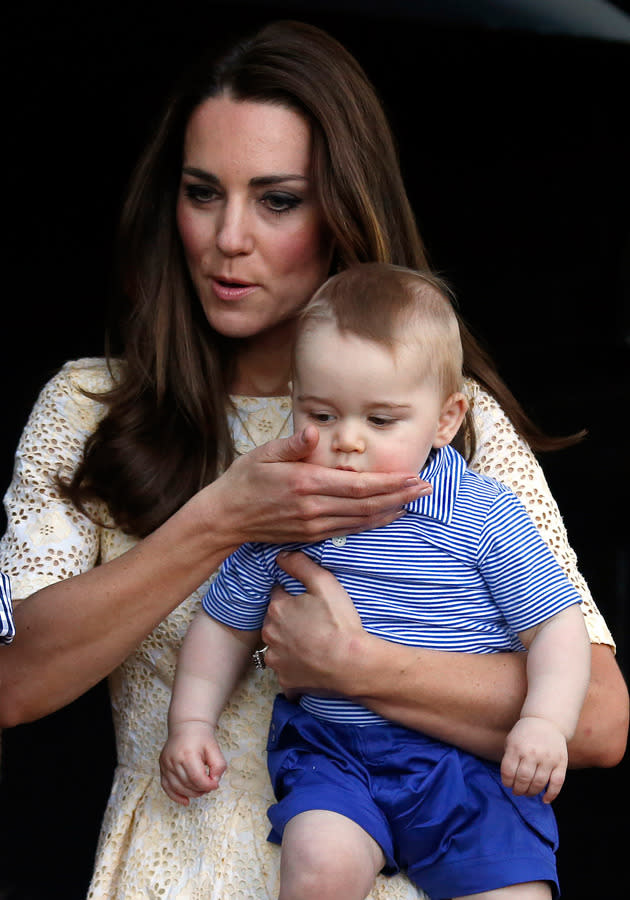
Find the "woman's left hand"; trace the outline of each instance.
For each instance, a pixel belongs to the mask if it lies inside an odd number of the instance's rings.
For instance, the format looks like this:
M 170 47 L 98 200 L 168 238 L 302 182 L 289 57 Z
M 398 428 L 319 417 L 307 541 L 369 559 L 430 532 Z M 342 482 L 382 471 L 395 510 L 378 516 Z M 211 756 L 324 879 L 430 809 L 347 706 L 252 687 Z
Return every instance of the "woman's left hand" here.
M 304 585 L 305 592 L 294 597 L 276 585 L 261 634 L 267 646 L 266 664 L 276 671 L 282 689 L 290 694 L 301 693 L 343 695 L 406 727 L 418 730 L 482 757 L 498 761 L 503 757 L 506 736 L 517 720 L 527 690 L 524 653 L 478 654 L 444 652 L 393 644 L 365 632 L 351 599 L 335 577 L 302 553 L 296 552 L 277 557 L 280 566 Z M 610 646 L 593 644 L 592 648 L 591 683 L 574 738 L 569 745 L 570 766 L 575 768 L 618 765 L 625 751 L 628 728 L 628 691 Z
M 300 552 L 279 554 L 277 561 L 281 568 L 304 584 L 305 591 L 297 596 L 291 595 L 278 585 L 274 587 L 262 631 L 263 642 L 269 646 L 265 658 L 266 665 L 276 672 L 281 687 L 285 693 L 348 694 L 357 689 L 357 684 L 341 684 L 343 678 L 352 679 L 353 673 L 348 671 L 348 660 L 351 649 L 356 652 L 357 644 L 369 637 L 365 631 L 351 599 L 334 575 Z

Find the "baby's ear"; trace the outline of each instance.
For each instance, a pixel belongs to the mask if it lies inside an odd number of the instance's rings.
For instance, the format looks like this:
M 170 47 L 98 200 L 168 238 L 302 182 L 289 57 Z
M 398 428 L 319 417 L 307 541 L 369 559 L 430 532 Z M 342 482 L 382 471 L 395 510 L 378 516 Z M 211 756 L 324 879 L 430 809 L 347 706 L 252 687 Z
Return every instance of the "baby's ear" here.
M 450 443 L 455 436 L 461 425 L 468 408 L 468 402 L 465 396 L 461 392 L 457 392 L 450 395 L 444 403 L 441 410 L 439 419 L 437 432 L 433 444 L 433 448 L 440 448 Z

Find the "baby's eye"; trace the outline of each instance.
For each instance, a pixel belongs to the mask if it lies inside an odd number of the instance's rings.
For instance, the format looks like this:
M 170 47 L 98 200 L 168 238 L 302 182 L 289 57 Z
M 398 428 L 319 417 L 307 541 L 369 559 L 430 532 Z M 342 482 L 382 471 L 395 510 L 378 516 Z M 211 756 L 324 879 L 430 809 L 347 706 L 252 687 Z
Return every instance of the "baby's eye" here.
M 313 420 L 319 424 L 327 424 L 333 421 L 334 417 L 332 414 L 323 412 L 313 412 L 309 415 Z
M 368 421 L 373 425 L 380 427 L 385 427 L 393 424 L 396 420 L 391 417 L 373 415 L 368 417 Z
M 281 192 L 267 192 L 260 200 L 271 212 L 280 214 L 289 212 L 299 206 L 302 202 L 301 198 L 289 193 Z

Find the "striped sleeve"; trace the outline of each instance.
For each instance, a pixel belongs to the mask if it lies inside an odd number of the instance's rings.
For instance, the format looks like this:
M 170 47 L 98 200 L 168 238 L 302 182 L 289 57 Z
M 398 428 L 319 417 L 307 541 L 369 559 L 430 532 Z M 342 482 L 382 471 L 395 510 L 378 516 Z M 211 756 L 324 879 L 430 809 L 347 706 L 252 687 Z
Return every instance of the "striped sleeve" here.
M 574 603 L 581 603 L 581 597 L 555 559 L 548 546 L 540 535 L 520 501 L 509 490 L 500 490 L 481 531 L 478 549 L 480 570 L 499 608 L 512 629 L 517 633 L 532 627 L 549 618 Z
M 15 634 L 15 630 L 13 618 L 10 578 L 0 571 L 0 643 L 8 644 L 12 641 Z
M 267 608 L 271 590 L 276 580 L 276 576 L 267 565 L 259 544 L 244 544 L 225 560 L 202 601 L 203 607 L 206 612 L 221 623 L 240 630 L 257 630 L 261 628 Z

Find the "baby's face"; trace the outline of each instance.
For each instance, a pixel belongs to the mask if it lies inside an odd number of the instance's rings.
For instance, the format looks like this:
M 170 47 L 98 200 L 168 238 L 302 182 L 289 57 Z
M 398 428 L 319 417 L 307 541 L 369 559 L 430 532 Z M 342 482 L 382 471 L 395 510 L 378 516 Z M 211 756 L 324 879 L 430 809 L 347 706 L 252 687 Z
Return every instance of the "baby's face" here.
M 312 326 L 300 339 L 293 388 L 294 426 L 297 432 L 309 424 L 316 424 L 320 435 L 318 445 L 307 461 L 328 467 L 364 472 L 388 472 L 417 473 L 424 465 L 432 447 L 441 445 L 437 436 L 442 404 L 437 385 L 430 379 L 421 379 L 418 374 L 418 346 L 399 346 L 393 354 L 386 347 L 353 335 L 340 333 L 332 323 L 326 322 Z

